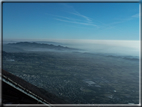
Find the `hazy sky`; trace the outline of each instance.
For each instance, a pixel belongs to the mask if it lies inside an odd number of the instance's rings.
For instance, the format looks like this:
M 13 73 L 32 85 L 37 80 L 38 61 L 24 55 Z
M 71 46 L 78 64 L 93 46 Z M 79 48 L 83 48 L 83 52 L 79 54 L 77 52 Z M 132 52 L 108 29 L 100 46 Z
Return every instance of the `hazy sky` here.
M 3 39 L 81 39 L 102 40 L 139 40 L 139 3 L 3 3 Z

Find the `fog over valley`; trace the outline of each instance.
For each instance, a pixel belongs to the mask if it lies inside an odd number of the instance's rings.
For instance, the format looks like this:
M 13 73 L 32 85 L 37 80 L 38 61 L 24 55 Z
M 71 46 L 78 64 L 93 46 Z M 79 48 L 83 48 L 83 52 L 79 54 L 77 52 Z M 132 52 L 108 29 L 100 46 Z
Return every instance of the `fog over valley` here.
M 61 46 L 77 49 L 81 49 L 77 51 L 81 52 L 96 53 L 105 54 L 122 55 L 129 56 L 139 56 L 140 48 L 140 41 L 132 40 L 72 40 L 74 39 L 70 40 L 66 39 L 67 40 L 63 40 L 57 39 L 59 40 L 52 40 L 44 41 L 40 40 L 42 41 L 34 40 L 35 41 L 30 40 L 29 42 L 35 42 L 43 44 L 51 44 L 56 46 L 60 45 Z M 29 50 L 33 51 L 48 51 L 51 49 L 34 48 Z M 3 44 L 11 43 L 15 43 L 19 41 L 4 41 Z M 7 48 L 9 48 L 8 46 Z M 5 49 L 5 46 L 4 47 Z
M 67 45 L 71 47 L 75 47 L 78 48 L 83 49 L 88 52 L 99 53 L 106 53 L 111 54 L 122 55 L 126 55 L 139 56 L 140 48 L 140 41 L 126 40 L 76 40 L 75 43 L 73 40 L 69 42 L 69 40 Z

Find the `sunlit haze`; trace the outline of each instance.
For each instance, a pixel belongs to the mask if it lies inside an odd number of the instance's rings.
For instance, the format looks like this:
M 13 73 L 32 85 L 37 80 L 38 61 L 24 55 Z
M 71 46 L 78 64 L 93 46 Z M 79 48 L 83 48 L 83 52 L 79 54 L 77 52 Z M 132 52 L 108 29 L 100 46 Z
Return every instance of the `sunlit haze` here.
M 49 41 L 61 43 L 65 43 L 68 46 L 79 48 L 84 48 L 90 50 L 94 52 L 119 53 L 125 53 L 139 55 L 139 3 L 3 3 L 3 40 L 6 41 Z

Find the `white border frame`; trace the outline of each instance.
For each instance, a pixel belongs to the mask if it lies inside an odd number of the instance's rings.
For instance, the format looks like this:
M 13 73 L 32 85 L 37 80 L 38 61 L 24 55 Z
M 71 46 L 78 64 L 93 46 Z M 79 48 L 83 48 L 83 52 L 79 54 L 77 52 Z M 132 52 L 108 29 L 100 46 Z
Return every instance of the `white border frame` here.
M 52 104 L 52 106 L 60 106 L 62 107 L 67 106 L 71 107 L 69 106 L 94 106 L 92 107 L 99 106 L 134 106 L 132 107 L 137 106 L 141 106 L 141 59 L 142 61 L 141 52 L 141 47 L 142 43 L 141 42 L 142 40 L 141 35 L 142 37 L 141 33 L 142 35 L 141 31 L 142 27 L 141 28 L 142 24 L 141 18 L 142 6 L 142 1 L 140 0 L 87 0 L 89 1 L 85 0 L 40 0 L 42 1 L 38 0 L 14 0 L 16 1 L 12 0 L 1 0 L 0 1 L 2 1 L 0 7 L 1 5 L 0 9 L 2 12 L 2 2 L 81 2 L 79 3 L 84 2 L 93 2 L 91 3 L 95 2 L 93 3 L 102 2 L 102 3 L 105 2 L 122 3 L 125 2 L 127 3 L 132 2 L 137 3 L 135 2 L 139 3 L 139 17 L 140 15 L 139 20 L 139 38 L 140 42 L 139 46 L 140 44 L 139 61 L 139 104 Z M 3 106 L 11 106 L 11 107 L 15 106 L 13 107 L 17 106 L 15 107 L 22 106 L 24 107 L 29 106 L 35 106 L 33 107 L 40 106 L 49 106 L 45 104 L 3 104 Z M 0 78 L 0 87 L 1 85 L 1 76 Z M 2 65 L 2 61 L 1 60 L 0 65 Z M 0 90 L 0 97 L 1 95 L 1 88 Z M 0 105 L 1 103 L 1 96 L 0 98 Z M 1 40 L 2 38 L 2 33 L 1 35 Z M 3 58 L 0 55 L 1 59 Z M 1 26 L 0 27 L 2 30 Z M 1 70 L 0 73 L 1 75 Z M 2 43 L 2 40 L 1 41 Z

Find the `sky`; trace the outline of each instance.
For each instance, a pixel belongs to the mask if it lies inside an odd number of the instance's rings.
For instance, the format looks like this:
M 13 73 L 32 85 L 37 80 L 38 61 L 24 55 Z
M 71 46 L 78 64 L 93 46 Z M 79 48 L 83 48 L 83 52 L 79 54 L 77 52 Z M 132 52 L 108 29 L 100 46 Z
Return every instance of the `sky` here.
M 3 3 L 3 39 L 35 39 L 42 40 L 63 39 L 71 39 L 100 40 L 139 40 L 139 3 Z

